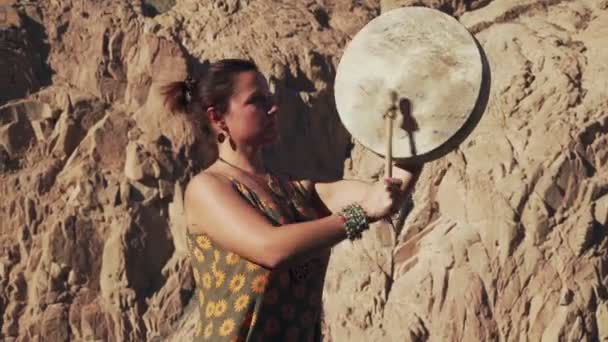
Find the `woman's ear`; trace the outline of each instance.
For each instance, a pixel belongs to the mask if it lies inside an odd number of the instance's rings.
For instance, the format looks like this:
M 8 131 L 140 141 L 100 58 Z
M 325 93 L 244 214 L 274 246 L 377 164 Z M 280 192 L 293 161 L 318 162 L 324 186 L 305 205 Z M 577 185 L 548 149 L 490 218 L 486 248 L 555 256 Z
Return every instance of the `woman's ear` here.
M 216 107 L 211 106 L 207 108 L 206 113 L 210 123 L 217 125 L 221 122 L 221 117 L 215 108 Z
M 223 116 L 214 108 L 216 107 L 210 106 L 212 107 L 208 107 L 206 112 L 210 123 L 221 130 L 226 131 L 228 130 L 226 123 Z

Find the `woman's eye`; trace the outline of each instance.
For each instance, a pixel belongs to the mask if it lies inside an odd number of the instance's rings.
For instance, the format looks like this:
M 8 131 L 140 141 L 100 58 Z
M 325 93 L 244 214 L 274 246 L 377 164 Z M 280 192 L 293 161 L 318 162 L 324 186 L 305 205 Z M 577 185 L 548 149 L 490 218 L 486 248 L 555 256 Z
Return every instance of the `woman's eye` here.
M 255 97 L 252 102 L 252 103 L 265 105 L 270 102 L 270 99 L 267 97 L 259 96 L 261 97 Z
M 250 104 L 254 104 L 252 105 L 258 106 L 264 109 L 269 108 L 274 102 L 273 97 L 269 96 L 254 96 L 247 102 Z
M 257 97 L 257 96 L 252 98 L 247 102 L 253 104 L 258 103 L 262 101 L 261 97 Z

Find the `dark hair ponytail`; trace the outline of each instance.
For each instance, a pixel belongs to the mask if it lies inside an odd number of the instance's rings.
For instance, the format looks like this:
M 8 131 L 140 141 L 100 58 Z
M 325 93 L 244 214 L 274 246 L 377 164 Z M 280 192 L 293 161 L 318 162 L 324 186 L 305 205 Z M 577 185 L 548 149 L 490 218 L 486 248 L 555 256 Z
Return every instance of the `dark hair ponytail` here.
M 196 100 L 198 91 L 198 84 L 200 83 L 189 76 L 183 81 L 178 81 L 172 82 L 163 87 L 162 92 L 164 99 L 164 105 L 172 112 L 177 112 L 189 114 L 191 111 L 191 104 Z
M 173 82 L 163 87 L 162 93 L 164 97 L 164 103 L 170 111 L 191 114 L 194 103 L 198 104 L 204 111 L 209 107 L 214 106 L 219 113 L 223 113 L 227 111 L 230 97 L 234 91 L 234 77 L 239 73 L 249 71 L 258 71 L 256 64 L 252 61 L 240 59 L 224 59 L 210 64 L 204 75 L 201 79 L 194 80 L 189 77 L 182 81 Z

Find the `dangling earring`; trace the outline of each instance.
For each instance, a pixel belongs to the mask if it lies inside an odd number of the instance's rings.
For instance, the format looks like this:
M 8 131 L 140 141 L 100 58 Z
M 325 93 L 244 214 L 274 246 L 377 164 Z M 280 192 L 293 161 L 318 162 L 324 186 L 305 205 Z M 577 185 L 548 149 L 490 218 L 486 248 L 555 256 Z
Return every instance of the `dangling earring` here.
M 238 150 L 237 149 L 236 143 L 234 141 L 231 137 L 229 137 L 229 141 L 231 149 L 234 151 Z
M 223 143 L 226 137 L 224 133 L 220 132 L 217 136 L 217 140 L 219 143 Z

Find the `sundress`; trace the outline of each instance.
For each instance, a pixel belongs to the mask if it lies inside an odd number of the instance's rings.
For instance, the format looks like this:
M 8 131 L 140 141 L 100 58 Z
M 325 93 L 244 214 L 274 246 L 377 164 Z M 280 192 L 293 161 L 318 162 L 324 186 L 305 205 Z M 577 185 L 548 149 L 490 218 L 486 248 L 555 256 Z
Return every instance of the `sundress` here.
M 329 258 L 329 249 L 304 261 L 284 267 L 268 269 L 227 250 L 214 243 L 206 234 L 193 234 L 188 231 L 188 245 L 198 299 L 200 318 L 195 330 L 195 341 L 320 341 L 321 337 L 320 325 L 322 310 L 322 291 Z M 232 185 L 245 200 L 264 214 L 277 229 L 286 224 L 316 219 L 326 214 L 317 196 L 306 191 L 300 182 L 288 180 L 282 177 L 273 176 L 270 188 L 273 193 L 274 203 L 263 201 L 249 188 L 234 178 L 230 178 Z

